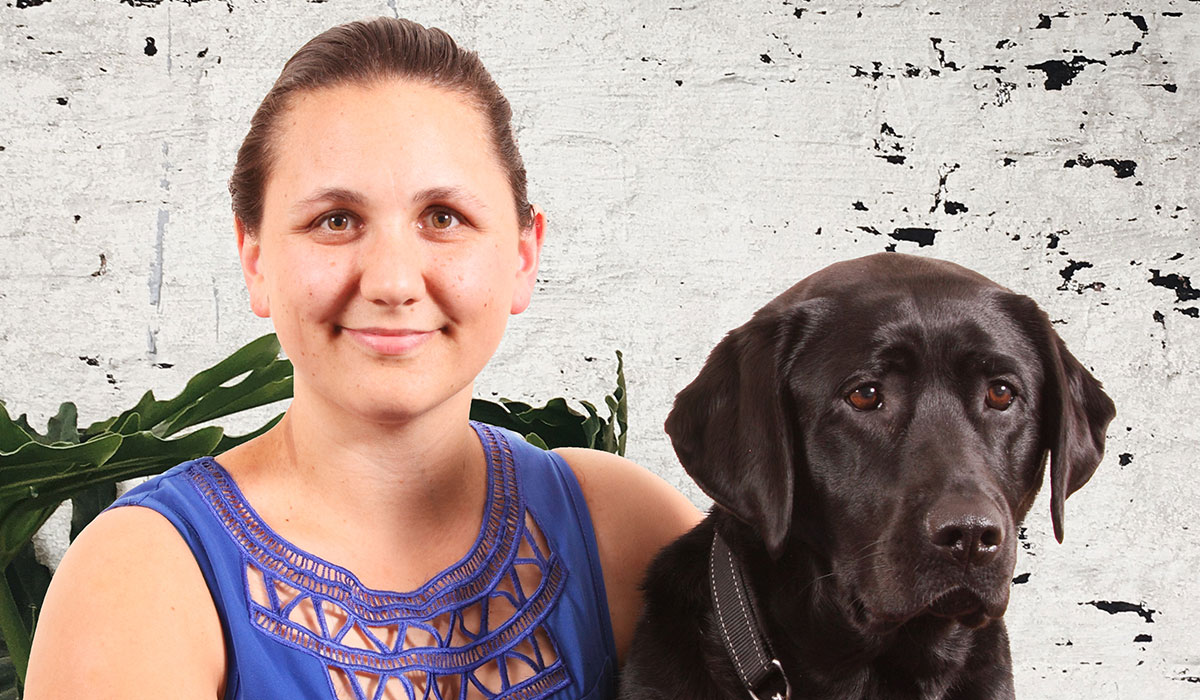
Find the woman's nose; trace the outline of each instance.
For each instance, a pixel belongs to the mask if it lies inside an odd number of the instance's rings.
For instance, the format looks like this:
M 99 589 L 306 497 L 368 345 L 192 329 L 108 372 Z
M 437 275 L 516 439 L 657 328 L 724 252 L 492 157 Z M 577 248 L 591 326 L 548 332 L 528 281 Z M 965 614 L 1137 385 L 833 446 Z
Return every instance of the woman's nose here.
M 389 306 L 401 306 L 414 303 L 424 295 L 423 253 L 417 233 L 402 226 L 392 226 L 369 233 L 371 243 L 364 248 L 359 285 L 362 296 L 371 302 Z

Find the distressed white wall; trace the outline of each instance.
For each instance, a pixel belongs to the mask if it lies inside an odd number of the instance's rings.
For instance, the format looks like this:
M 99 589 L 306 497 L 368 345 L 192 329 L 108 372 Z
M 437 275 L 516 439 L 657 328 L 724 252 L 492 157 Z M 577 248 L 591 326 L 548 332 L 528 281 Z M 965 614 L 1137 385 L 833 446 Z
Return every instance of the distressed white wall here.
M 1092 482 L 1068 503 L 1068 540 L 1054 544 L 1044 502 L 1030 516 L 1008 618 L 1021 697 L 1200 698 L 1200 533 L 1197 474 L 1200 439 L 1200 234 L 1200 2 L 809 1 L 523 2 L 298 2 L 111 0 L 6 0 L 0 20 L 0 397 L 43 422 L 64 399 L 76 400 L 84 422 L 125 409 L 148 387 L 169 395 L 191 375 L 270 327 L 249 313 L 234 250 L 225 182 L 251 113 L 287 57 L 310 35 L 348 19 L 395 13 L 444 28 L 480 53 L 513 103 L 534 199 L 547 209 L 551 225 L 536 303 L 517 320 L 478 390 L 516 398 L 598 398 L 610 387 L 616 348 L 625 352 L 632 405 L 630 455 L 700 499 L 675 462 L 660 428 L 675 392 L 693 377 L 713 343 L 776 293 L 828 262 L 886 249 L 940 257 L 968 265 L 1042 302 L 1075 354 L 1101 378 L 1118 405 L 1105 460 Z

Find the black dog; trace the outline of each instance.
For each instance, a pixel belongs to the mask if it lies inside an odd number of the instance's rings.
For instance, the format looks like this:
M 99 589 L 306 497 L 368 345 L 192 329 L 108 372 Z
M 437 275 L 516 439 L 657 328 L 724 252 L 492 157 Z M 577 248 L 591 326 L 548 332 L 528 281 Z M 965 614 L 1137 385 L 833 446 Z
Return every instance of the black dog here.
M 696 379 L 679 394 L 665 426 L 684 468 L 716 503 L 706 521 L 659 554 L 646 579 L 646 607 L 622 678 L 621 699 L 785 697 L 785 680 L 792 698 L 963 699 L 1014 697 L 1007 634 L 1001 617 L 1006 609 L 1017 548 L 1017 529 L 1041 485 L 1049 452 L 1052 523 L 1061 542 L 1064 499 L 1087 482 L 1102 459 L 1106 427 L 1116 411 L 1099 384 L 1065 347 L 1036 303 L 955 264 L 897 254 L 880 254 L 830 266 L 795 285 L 721 340 Z M 723 638 L 729 611 L 740 607 L 759 620 L 769 679 L 749 690 Z M 710 575 L 727 557 L 714 555 L 714 531 L 727 546 L 749 592 L 717 615 Z

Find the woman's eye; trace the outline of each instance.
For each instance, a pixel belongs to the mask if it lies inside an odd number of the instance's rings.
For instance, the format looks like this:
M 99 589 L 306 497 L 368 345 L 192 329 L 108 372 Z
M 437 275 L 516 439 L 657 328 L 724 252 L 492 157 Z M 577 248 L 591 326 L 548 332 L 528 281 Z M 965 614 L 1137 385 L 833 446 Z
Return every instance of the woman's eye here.
M 875 384 L 867 384 L 856 388 L 847 395 L 845 399 L 854 409 L 861 411 L 868 411 L 880 408 L 882 404 L 882 395 L 879 386 Z
M 990 384 L 986 393 L 985 401 L 986 405 L 993 409 L 1002 411 L 1007 409 L 1013 402 L 1016 396 L 1014 389 L 1009 385 L 1003 382 L 997 381 Z
M 339 233 L 347 231 L 352 227 L 354 221 L 352 216 L 345 213 L 337 212 L 326 216 L 318 222 L 319 226 L 333 232 Z
M 442 209 L 435 209 L 427 214 L 425 218 L 425 224 L 429 227 L 438 230 L 445 230 L 461 223 L 459 217 L 454 213 L 448 210 Z

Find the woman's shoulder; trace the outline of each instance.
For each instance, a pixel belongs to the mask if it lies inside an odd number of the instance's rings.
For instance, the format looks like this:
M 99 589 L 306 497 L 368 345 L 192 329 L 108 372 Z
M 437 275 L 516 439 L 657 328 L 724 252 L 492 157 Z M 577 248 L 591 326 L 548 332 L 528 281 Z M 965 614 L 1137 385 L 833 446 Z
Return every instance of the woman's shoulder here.
M 686 529 L 699 522 L 702 515 L 686 497 L 655 473 L 621 456 L 598 450 L 582 448 L 559 448 L 554 450 L 571 468 L 592 511 L 593 519 L 612 520 L 616 522 L 647 520 L 664 520 L 664 526 L 676 530 L 682 524 Z
M 119 507 L 103 512 L 76 537 L 55 573 L 40 614 L 28 671 L 26 697 L 32 700 L 44 698 L 214 697 L 224 678 L 224 649 L 219 619 L 201 571 L 191 551 L 174 525 L 158 512 L 144 507 Z M 79 639 L 91 639 L 97 643 L 81 645 Z
M 565 460 L 578 480 L 592 520 L 598 547 L 619 658 L 623 658 L 642 606 L 641 584 L 645 571 L 658 551 L 702 520 L 702 513 L 681 493 L 656 474 L 623 457 L 600 451 L 580 448 L 560 448 L 553 451 Z

